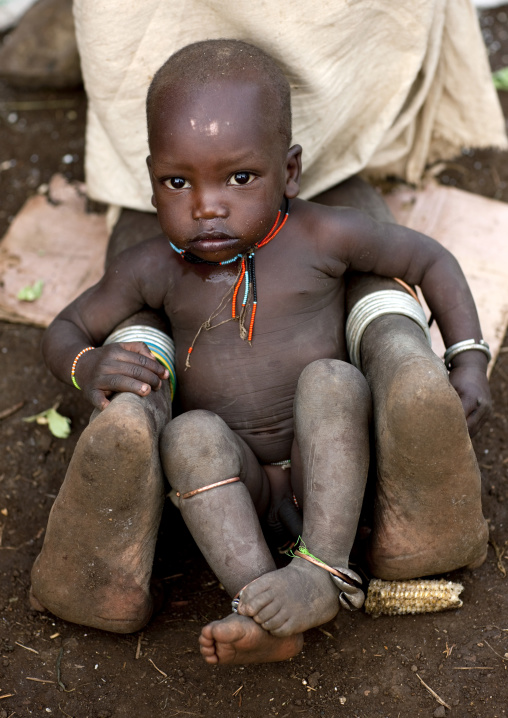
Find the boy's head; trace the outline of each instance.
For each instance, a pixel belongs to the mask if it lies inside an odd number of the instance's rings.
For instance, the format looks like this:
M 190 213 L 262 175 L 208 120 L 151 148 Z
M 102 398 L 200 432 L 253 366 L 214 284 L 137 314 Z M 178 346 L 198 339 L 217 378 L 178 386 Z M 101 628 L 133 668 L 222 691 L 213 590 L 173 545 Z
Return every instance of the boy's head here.
M 262 51 L 246 43 L 233 40 L 214 40 L 190 45 L 171 56 L 154 77 L 147 96 L 147 113 L 150 153 L 148 163 L 153 192 L 152 202 L 156 208 L 162 229 L 174 245 L 207 260 L 224 261 L 248 250 L 266 235 L 273 223 L 285 196 L 289 199 L 298 195 L 301 147 L 290 147 L 291 130 L 290 91 L 288 82 L 273 60 Z
M 195 92 L 204 87 L 216 83 L 224 84 L 229 81 L 256 82 L 263 86 L 263 112 L 265 121 L 278 130 L 285 152 L 289 149 L 291 138 L 291 106 L 290 87 L 286 77 L 270 55 L 258 48 L 243 41 L 230 39 L 219 39 L 193 43 L 174 53 L 155 74 L 148 91 L 146 105 L 149 145 L 154 122 L 160 117 L 161 102 L 168 92 L 175 92 L 177 96 L 183 92 Z

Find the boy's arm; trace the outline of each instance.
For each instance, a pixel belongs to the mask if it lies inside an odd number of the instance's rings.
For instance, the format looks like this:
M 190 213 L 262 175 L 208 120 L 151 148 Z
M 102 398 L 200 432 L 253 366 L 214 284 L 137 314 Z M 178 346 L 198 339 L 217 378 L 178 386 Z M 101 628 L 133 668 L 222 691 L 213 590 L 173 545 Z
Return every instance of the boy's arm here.
M 360 212 L 345 210 L 341 215 L 339 231 L 340 240 L 338 246 L 340 257 L 349 269 L 370 272 L 383 276 L 400 278 L 411 284 L 420 286 L 430 309 L 437 322 L 447 348 L 466 339 L 480 340 L 482 336 L 477 310 L 469 286 L 455 257 L 439 243 L 427 236 L 396 224 L 379 223 Z M 488 362 L 485 354 L 479 351 L 468 351 L 460 354 L 454 359 L 449 378 L 461 399 L 471 434 L 475 433 L 489 415 L 491 400 L 486 371 Z
M 42 353 L 47 366 L 56 377 L 68 384 L 72 384 L 71 371 L 76 357 L 86 347 L 98 347 L 82 354 L 77 361 L 74 378 L 86 397 L 96 408 L 103 409 L 109 404 L 108 398 L 112 393 L 128 391 L 143 396 L 160 387 L 162 379 L 168 379 L 168 371 L 154 359 L 146 345 L 140 342 L 113 344 L 103 347 L 99 346 L 117 325 L 148 304 L 155 308 L 163 305 L 165 287 L 155 278 L 147 291 L 138 277 L 138 269 L 147 270 L 145 257 L 136 257 L 137 251 L 130 250 L 122 255 L 114 262 L 100 281 L 77 298 L 55 318 L 45 333 L 42 343 Z M 149 273 L 150 278 L 154 279 L 153 273 Z

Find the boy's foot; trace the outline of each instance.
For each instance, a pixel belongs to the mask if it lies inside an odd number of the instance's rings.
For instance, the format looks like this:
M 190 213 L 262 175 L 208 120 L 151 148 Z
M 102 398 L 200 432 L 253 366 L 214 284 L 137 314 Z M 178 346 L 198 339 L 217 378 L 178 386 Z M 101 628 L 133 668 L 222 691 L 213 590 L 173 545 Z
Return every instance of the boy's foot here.
M 214 621 L 203 628 L 199 641 L 203 658 L 210 664 L 238 664 L 282 661 L 296 655 L 303 647 L 303 631 L 331 620 L 338 613 L 338 593 L 331 580 L 328 572 L 300 558 L 294 558 L 290 565 L 282 569 L 264 574 L 250 583 L 241 592 L 238 612 L 220 621 Z
M 481 508 L 481 479 L 460 400 L 450 383 L 442 361 L 430 351 L 421 331 L 412 321 L 404 317 L 391 316 L 378 318 L 366 330 L 362 344 L 365 372 L 372 389 L 374 401 L 378 479 L 374 521 L 369 554 L 370 567 L 374 576 L 387 580 L 417 577 L 448 572 L 465 566 L 481 564 L 486 555 L 488 530 Z
M 325 623 L 334 618 L 339 609 L 338 598 L 338 591 L 332 581 L 328 572 L 299 557 L 293 559 L 290 565 L 279 570 L 267 573 L 254 580 L 241 591 L 238 613 L 250 617 L 264 629 L 277 637 L 286 637 L 302 633 L 311 628 Z
M 206 662 L 213 665 L 261 663 L 287 660 L 300 652 L 303 646 L 303 634 L 298 634 L 282 638 L 276 637 L 267 632 L 252 619 L 234 613 L 222 620 L 212 622 L 203 628 L 199 640 L 201 653 Z
M 108 407 L 91 422 L 80 438 L 63 484 L 52 510 L 43 547 L 32 571 L 32 605 L 37 608 L 43 607 L 65 620 L 101 629 L 123 633 L 134 632 L 146 624 L 152 614 L 153 604 L 149 588 L 155 544 L 164 497 L 162 474 L 158 454 L 158 432 L 165 413 L 166 391 L 161 390 L 144 399 L 127 393 L 116 396 Z

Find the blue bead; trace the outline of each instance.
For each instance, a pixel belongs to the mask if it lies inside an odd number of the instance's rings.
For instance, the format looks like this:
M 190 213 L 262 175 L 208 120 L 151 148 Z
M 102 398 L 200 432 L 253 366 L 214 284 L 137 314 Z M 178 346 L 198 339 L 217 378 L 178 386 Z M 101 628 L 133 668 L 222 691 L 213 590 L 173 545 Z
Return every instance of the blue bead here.
M 177 253 L 181 255 L 184 251 L 185 250 L 178 249 L 170 240 L 169 243 L 173 250 L 177 252 Z

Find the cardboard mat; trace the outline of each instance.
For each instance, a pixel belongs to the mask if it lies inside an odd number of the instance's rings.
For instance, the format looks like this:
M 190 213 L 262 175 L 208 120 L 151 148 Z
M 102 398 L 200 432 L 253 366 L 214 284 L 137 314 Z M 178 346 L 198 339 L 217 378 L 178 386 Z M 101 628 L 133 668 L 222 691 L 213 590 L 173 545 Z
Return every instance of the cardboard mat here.
M 467 278 L 477 305 L 484 338 L 489 343 L 494 360 L 498 355 L 508 325 L 508 204 L 431 182 L 423 190 L 400 189 L 385 198 L 398 222 L 435 238 L 456 256 Z M 437 326 L 433 325 L 431 331 L 433 351 L 443 357 L 444 346 Z
M 108 234 L 105 215 L 86 213 L 85 186 L 77 184 L 69 185 L 61 175 L 52 179 L 47 196 L 40 195 L 29 199 L 12 223 L 7 234 L 0 244 L 0 318 L 9 321 L 34 324 L 45 327 L 64 306 L 99 279 L 102 274 Z M 456 255 L 470 283 L 478 308 L 485 339 L 489 342 L 494 358 L 499 351 L 508 323 L 508 204 L 432 183 L 422 190 L 400 189 L 385 198 L 399 222 L 434 237 Z M 43 284 L 41 296 L 33 302 L 21 301 L 16 297 L 20 290 L 41 280 Z M 444 347 L 437 327 L 432 326 L 433 350 L 442 357 Z
M 62 175 L 56 175 L 52 178 L 47 194 L 35 196 L 28 200 L 15 218 L 0 245 L 0 319 L 46 327 L 60 310 L 102 276 L 108 236 L 105 216 L 86 212 L 85 186 L 77 183 L 69 184 Z M 34 301 L 20 301 L 17 297 L 20 290 L 42 282 L 42 291 L 40 297 Z

